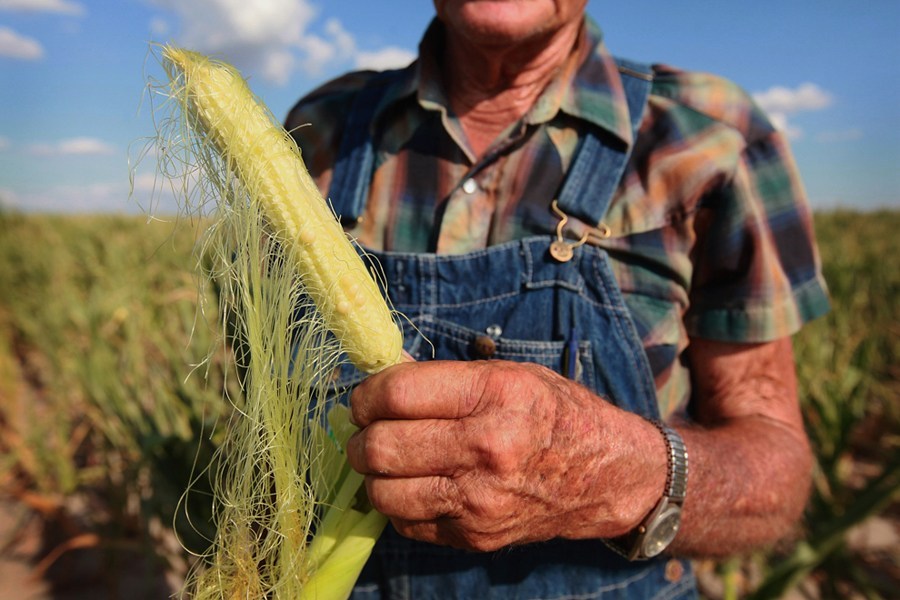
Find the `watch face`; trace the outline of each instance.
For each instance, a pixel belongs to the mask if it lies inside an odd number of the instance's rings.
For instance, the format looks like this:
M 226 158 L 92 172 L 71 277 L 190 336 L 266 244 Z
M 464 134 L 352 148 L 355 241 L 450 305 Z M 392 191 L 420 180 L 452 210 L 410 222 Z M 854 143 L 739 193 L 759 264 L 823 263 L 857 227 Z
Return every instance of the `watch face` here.
M 680 523 L 680 507 L 676 506 L 670 506 L 651 524 L 649 529 L 645 536 L 642 550 L 643 555 L 648 558 L 656 556 L 666 549 L 676 536 Z

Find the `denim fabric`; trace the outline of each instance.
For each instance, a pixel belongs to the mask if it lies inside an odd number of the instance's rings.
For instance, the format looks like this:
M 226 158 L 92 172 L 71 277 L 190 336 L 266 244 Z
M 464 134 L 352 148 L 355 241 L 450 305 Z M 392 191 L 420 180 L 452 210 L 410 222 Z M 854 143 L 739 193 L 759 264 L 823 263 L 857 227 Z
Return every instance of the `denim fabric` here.
M 496 344 L 495 359 L 534 362 L 562 373 L 566 344 L 574 331 L 578 331 L 575 379 L 621 408 L 652 418 L 658 415 L 655 390 L 647 358 L 611 270 L 606 252 L 594 246 L 578 246 L 571 261 L 559 263 L 548 254 L 551 237 L 537 236 L 462 255 L 417 254 L 373 252 L 388 283 L 392 304 L 411 321 L 404 326 L 405 347 L 416 360 L 442 359 L 463 360 L 473 359 L 473 344 L 478 336 L 491 336 Z M 473 553 L 407 540 L 389 527 L 377 544 L 354 590 L 353 598 L 483 599 L 696 598 L 694 579 L 689 564 L 664 558 L 631 564 L 611 551 L 599 540 L 555 540 L 487 553 Z M 600 222 L 627 158 L 627 149 L 606 145 L 591 133 L 585 139 L 559 196 L 560 207 Z M 338 162 L 330 195 L 339 214 L 353 216 L 365 205 L 372 162 L 372 142 L 363 133 L 369 129 L 355 126 L 349 129 L 359 135 L 347 142 L 347 160 Z M 650 82 L 640 77 L 624 76 L 634 127 L 638 122 Z M 341 383 L 352 385 L 364 376 L 349 366 L 341 374 Z M 357 106 L 359 111 L 369 111 L 377 102 L 377 90 Z M 354 111 L 347 122 L 366 123 L 365 112 Z

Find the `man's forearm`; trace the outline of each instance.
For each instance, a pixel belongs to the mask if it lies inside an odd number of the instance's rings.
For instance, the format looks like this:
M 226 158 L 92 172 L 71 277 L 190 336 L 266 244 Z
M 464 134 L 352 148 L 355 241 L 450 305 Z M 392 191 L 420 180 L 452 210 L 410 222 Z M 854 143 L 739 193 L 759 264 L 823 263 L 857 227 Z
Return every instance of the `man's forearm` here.
M 695 556 L 721 556 L 768 544 L 788 534 L 805 506 L 810 486 L 812 459 L 799 406 L 791 340 L 784 338 L 763 344 L 745 345 L 694 339 L 688 350 L 694 381 L 693 403 L 696 423 L 673 423 L 683 434 L 690 457 L 690 472 L 681 531 L 673 546 L 674 551 Z
M 698 557 L 720 557 L 773 543 L 790 532 L 806 503 L 811 477 L 811 458 L 806 438 L 780 423 L 764 417 L 747 417 L 723 423 L 711 429 L 692 425 L 678 428 L 689 450 L 690 462 L 689 487 L 684 507 L 681 529 L 671 550 L 677 554 Z

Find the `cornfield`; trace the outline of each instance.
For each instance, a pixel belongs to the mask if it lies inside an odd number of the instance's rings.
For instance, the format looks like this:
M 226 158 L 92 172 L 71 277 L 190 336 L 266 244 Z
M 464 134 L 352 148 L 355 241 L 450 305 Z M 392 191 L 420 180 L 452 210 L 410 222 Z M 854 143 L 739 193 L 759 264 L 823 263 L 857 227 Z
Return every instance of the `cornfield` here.
M 62 216 L 0 214 L 0 509 L 9 521 L 0 531 L 0 562 L 19 555 L 27 534 L 38 535 L 38 542 L 26 558 L 32 575 L 49 587 L 73 589 L 99 582 L 113 596 L 126 590 L 132 598 L 158 598 L 175 591 L 197 552 L 206 548 L 212 535 L 206 469 L 221 441 L 217 436 L 232 407 L 222 399 L 230 380 L 228 348 L 217 342 L 211 321 L 217 313 L 215 290 L 200 287 L 196 281 L 195 228 L 128 216 Z M 900 586 L 900 545 L 860 544 L 857 531 L 873 522 L 897 532 L 900 519 L 900 301 L 900 211 L 861 213 L 837 211 L 815 215 L 825 273 L 833 299 L 833 312 L 806 327 L 794 340 L 807 427 L 817 456 L 814 490 L 801 531 L 773 549 L 717 565 L 699 564 L 703 594 L 707 597 L 780 597 L 797 587 L 824 597 L 889 598 Z

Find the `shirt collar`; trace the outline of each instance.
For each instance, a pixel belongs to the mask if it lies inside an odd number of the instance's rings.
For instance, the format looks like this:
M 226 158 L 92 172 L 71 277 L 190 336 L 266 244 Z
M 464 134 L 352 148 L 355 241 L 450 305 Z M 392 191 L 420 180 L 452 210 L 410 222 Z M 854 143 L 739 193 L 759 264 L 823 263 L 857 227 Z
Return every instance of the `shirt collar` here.
M 579 40 L 567 64 L 547 87 L 524 118 L 528 124 L 539 124 L 549 122 L 561 112 L 604 129 L 629 145 L 633 140 L 626 98 L 616 63 L 603 44 L 601 28 L 586 15 Z M 444 26 L 435 18 L 428 27 L 420 43 L 418 59 L 406 69 L 407 75 L 398 82 L 382 103 L 376 118 L 391 105 L 414 94 L 419 104 L 427 110 L 439 110 L 446 120 L 448 101 L 443 86 L 440 64 L 444 41 Z
M 616 62 L 603 43 L 601 30 L 590 17 L 585 16 L 584 24 L 570 62 L 548 86 L 529 113 L 529 123 L 547 122 L 560 112 L 588 122 L 609 132 L 628 144 L 632 143 L 632 131 L 626 97 Z

